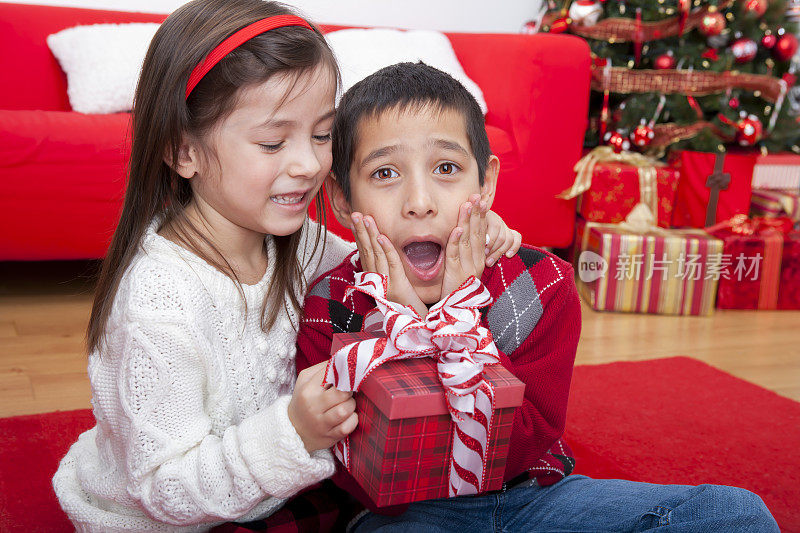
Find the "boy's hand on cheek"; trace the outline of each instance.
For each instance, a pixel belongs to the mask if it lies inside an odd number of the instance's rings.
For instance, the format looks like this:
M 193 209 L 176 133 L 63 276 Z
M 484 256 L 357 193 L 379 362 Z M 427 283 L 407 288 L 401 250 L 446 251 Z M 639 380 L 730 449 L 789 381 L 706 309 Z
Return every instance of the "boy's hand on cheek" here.
M 462 205 L 459 211 L 458 225 L 451 233 L 446 246 L 444 273 L 441 298 L 445 297 L 455 290 L 470 276 L 481 277 L 485 266 L 485 249 L 487 224 L 486 217 L 487 210 L 485 202 L 480 200 L 480 195 L 473 195 L 468 202 Z
M 364 216 L 360 213 L 355 212 L 350 216 L 363 270 L 367 272 L 375 272 L 388 277 L 388 300 L 412 307 L 423 317 L 427 314 L 427 308 L 417 294 L 407 277 L 400 256 L 388 238 L 380 233 L 374 220 L 371 216 Z

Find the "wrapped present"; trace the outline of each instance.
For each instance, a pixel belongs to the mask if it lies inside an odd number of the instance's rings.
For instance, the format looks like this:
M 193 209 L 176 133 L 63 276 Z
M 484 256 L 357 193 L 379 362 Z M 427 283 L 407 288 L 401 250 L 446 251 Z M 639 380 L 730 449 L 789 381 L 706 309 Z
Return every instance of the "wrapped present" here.
M 787 217 L 769 218 L 749 218 L 742 215 L 708 228 L 708 232 L 724 241 L 724 247 L 719 285 L 717 307 L 727 309 L 800 309 L 800 280 L 797 276 L 800 259 L 800 232 L 792 231 L 792 220 Z
M 635 205 L 641 202 L 646 203 L 657 216 L 657 224 L 662 227 L 669 227 L 672 218 L 673 204 L 678 184 L 679 172 L 655 160 L 633 152 L 615 153 L 609 146 L 601 146 L 588 153 L 575 165 L 576 179 L 572 187 L 558 196 L 567 199 L 578 196 L 577 210 L 586 220 L 604 223 L 618 223 L 624 221 Z
M 677 189 L 671 226 L 682 227 L 703 228 L 710 224 L 706 224 L 706 217 L 713 190 L 710 186 L 709 177 L 715 174 L 715 166 L 716 154 L 690 151 L 674 151 L 670 157 L 670 165 L 680 171 L 680 181 Z M 728 183 L 720 187 L 714 223 L 725 221 L 738 214 L 747 214 L 750 208 L 752 176 L 757 154 L 748 152 L 746 153 L 729 153 L 725 154 L 723 172 L 731 177 Z
M 784 216 L 788 216 L 796 223 L 800 222 L 800 194 L 780 190 L 762 189 L 753 189 L 751 203 L 750 214 L 755 217 L 763 217 L 772 218 Z
M 778 154 L 759 155 L 756 160 L 753 172 L 752 188 L 782 190 L 797 193 L 800 191 L 800 155 L 789 153 L 776 153 Z
M 681 315 L 708 315 L 713 312 L 717 288 L 722 242 L 701 230 L 689 229 L 680 230 L 659 228 L 647 223 L 636 222 L 638 205 L 623 224 L 603 224 L 587 221 L 581 223 L 581 251 L 577 261 L 578 289 L 583 298 L 595 310 Z
M 491 333 L 480 325 L 480 308 L 492 301 L 488 292 L 474 276 L 447 298 L 432 308 L 424 319 L 411 309 L 387 300 L 381 275 L 373 273 L 357 273 L 355 286 L 348 289 L 361 291 L 375 298 L 378 309 L 365 317 L 363 332 L 335 335 L 325 381 L 342 390 L 354 390 L 360 422 L 355 431 L 334 447 L 335 455 L 378 507 L 423 500 L 481 493 L 502 487 L 515 408 L 522 403 L 525 385 L 500 364 Z

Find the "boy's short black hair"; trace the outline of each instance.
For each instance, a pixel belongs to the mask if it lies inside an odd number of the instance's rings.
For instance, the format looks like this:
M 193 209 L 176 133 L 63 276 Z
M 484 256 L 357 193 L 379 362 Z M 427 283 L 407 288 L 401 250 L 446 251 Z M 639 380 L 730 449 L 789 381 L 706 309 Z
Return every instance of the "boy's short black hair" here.
M 478 164 L 480 185 L 483 185 L 491 150 L 486 132 L 483 114 L 476 100 L 462 84 L 446 73 L 421 62 L 414 63 L 406 62 L 385 67 L 352 86 L 341 98 L 332 127 L 332 148 L 333 156 L 332 171 L 348 202 L 351 200 L 350 169 L 355 152 L 359 121 L 365 117 L 374 117 L 390 109 L 402 109 L 432 105 L 442 110 L 453 110 L 461 113 L 464 118 L 471 151 Z

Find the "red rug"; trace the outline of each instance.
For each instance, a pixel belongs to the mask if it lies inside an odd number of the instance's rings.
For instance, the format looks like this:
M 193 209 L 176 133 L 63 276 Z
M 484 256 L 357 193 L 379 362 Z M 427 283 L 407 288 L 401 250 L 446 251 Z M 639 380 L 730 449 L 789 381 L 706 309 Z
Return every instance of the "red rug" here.
M 684 356 L 637 362 L 623 362 L 594 366 L 575 367 L 568 413 L 566 439 L 577 456 L 576 472 L 599 478 L 616 478 L 665 484 L 722 484 L 742 487 L 760 495 L 785 533 L 800 531 L 800 404 L 696 360 Z
M 693 484 L 712 483 L 742 486 L 762 496 L 784 532 L 800 532 L 800 488 L 800 404 L 691 359 L 675 358 L 576 367 L 567 423 L 567 439 L 578 457 L 577 473 L 606 478 L 621 478 L 647 482 Z M 57 533 L 73 531 L 54 498 L 50 480 L 57 464 L 77 435 L 94 424 L 90 411 L 82 410 L 0 419 L 0 531 L 12 531 Z

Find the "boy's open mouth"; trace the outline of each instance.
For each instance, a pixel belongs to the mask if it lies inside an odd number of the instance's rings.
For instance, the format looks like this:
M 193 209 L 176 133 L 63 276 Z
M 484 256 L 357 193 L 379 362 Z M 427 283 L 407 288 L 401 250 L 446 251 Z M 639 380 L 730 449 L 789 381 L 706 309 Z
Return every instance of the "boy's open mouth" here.
M 430 240 L 415 240 L 406 244 L 402 249 L 407 262 L 417 277 L 424 281 L 428 281 L 436 277 L 440 270 L 443 263 L 443 246 L 437 242 Z

